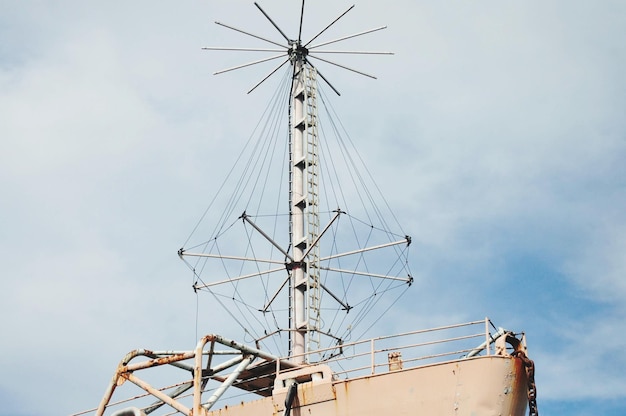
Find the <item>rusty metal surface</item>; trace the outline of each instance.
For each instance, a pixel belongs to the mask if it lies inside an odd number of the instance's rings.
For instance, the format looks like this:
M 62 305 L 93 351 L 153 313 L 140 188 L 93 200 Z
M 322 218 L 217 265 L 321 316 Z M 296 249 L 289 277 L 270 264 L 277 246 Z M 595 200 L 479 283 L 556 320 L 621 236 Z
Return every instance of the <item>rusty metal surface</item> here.
M 519 350 L 512 353 L 512 356 L 519 358 L 522 362 L 524 366 L 527 376 L 527 393 L 529 408 L 529 416 L 539 416 L 537 404 L 537 391 L 535 381 L 535 368 L 534 361 L 528 358 L 525 352 L 521 350 Z

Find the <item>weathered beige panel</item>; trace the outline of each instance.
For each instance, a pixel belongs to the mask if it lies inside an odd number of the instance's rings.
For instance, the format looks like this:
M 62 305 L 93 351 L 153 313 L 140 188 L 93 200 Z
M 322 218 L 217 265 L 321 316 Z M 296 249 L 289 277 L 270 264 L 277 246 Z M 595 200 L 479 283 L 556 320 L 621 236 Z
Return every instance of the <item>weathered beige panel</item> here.
M 301 384 L 298 389 L 298 397 L 291 412 L 292 416 L 355 416 L 389 414 L 396 416 L 406 415 L 453 416 L 523 416 L 526 408 L 526 374 L 520 360 L 516 358 L 495 356 L 485 356 L 392 372 L 348 380 L 332 382 L 335 399 L 328 395 L 327 379 Z M 271 397 L 214 411 L 209 414 L 215 416 L 283 415 L 284 393 Z M 318 388 L 322 390 L 319 395 L 314 391 Z M 323 397 L 329 400 L 319 401 Z

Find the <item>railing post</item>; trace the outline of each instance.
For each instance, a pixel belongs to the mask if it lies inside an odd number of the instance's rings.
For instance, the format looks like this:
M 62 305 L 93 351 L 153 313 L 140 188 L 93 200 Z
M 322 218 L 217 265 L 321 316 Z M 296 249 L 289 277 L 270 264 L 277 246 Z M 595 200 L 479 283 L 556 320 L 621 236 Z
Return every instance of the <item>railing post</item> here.
M 195 350 L 193 381 L 193 408 L 191 414 L 195 416 L 201 416 L 206 415 L 206 410 L 201 406 L 202 392 L 202 380 L 203 358 L 203 350 L 205 345 L 209 342 L 215 342 L 215 335 L 206 335 L 198 341 Z
M 487 316 L 485 319 L 485 334 L 486 340 L 485 344 L 486 350 L 486 355 L 489 356 L 490 354 L 490 344 L 489 325 L 489 319 Z
M 370 344 L 371 342 L 371 374 L 374 375 L 375 373 L 375 343 L 374 339 L 371 339 Z

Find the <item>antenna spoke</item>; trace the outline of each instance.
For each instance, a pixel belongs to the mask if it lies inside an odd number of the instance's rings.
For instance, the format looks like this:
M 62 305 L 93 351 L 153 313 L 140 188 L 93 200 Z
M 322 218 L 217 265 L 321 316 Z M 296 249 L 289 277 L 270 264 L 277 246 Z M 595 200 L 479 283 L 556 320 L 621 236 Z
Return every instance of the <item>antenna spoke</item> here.
M 246 48 L 226 47 L 203 47 L 200 49 L 204 50 L 227 51 L 242 51 L 265 52 L 282 52 L 286 50 L 282 49 L 278 49 L 256 48 Z M 322 51 L 317 51 L 320 52 Z
M 248 215 L 244 212 L 241 217 L 241 218 L 253 227 L 258 232 L 269 242 L 291 261 L 294 261 L 293 257 L 268 235 L 258 226 L 254 222 L 250 220 Z
M 215 23 L 219 25 L 227 28 L 247 35 L 264 41 L 273 44 L 287 49 L 289 47 L 281 44 L 254 34 L 245 31 L 225 24 L 217 21 Z
M 321 31 L 310 40 L 304 46 L 306 47 L 322 34 L 334 24 L 356 6 L 354 5 L 350 7 L 338 17 L 328 25 Z
M 328 63 L 336 66 L 356 73 L 373 79 L 378 79 L 374 76 L 360 71 L 328 60 L 315 56 L 310 55 L 311 57 Z
M 182 256 L 192 257 L 196 257 L 213 258 L 227 260 L 233 260 L 248 261 L 258 263 L 283 264 L 284 264 L 284 261 L 281 261 L 269 259 L 262 259 L 250 257 L 235 256 L 227 255 L 216 254 L 206 253 L 197 253 L 185 252 Z
M 314 68 L 316 69 L 317 73 L 328 86 L 339 96 L 341 96 L 340 92 L 336 89 L 318 69 L 308 60 L 306 62 Z
M 334 217 L 332 218 L 326 226 L 319 234 L 315 240 L 310 243 L 308 248 L 304 253 L 302 256 L 303 259 L 306 258 L 313 248 L 317 245 L 320 240 L 326 233 L 331 226 L 339 217 L 343 212 L 339 210 L 337 210 Z
M 337 258 L 351 255 L 363 253 L 369 251 L 377 250 L 382 248 L 389 247 L 402 244 L 407 244 L 407 239 L 393 242 L 368 247 L 346 252 L 336 254 L 321 258 L 320 261 L 326 261 Z
M 248 94 L 249 94 L 253 91 L 259 86 L 276 72 L 282 67 L 290 60 L 288 59 L 287 59 L 273 70 L 260 81 L 250 89 L 247 93 Z
M 261 312 L 265 313 L 266 312 L 282 290 L 287 283 L 290 279 L 290 278 L 289 274 L 287 277 L 279 287 L 277 290 L 268 302 L 263 308 Z
M 254 277 L 265 275 L 285 270 L 284 266 L 279 268 L 276 268 L 257 272 L 249 274 L 223 280 L 215 282 L 198 285 L 194 285 L 194 288 L 197 289 L 209 288 L 210 287 L 242 280 L 247 279 Z
M 323 284 L 320 281 L 320 285 L 325 292 L 326 292 L 337 302 L 344 308 L 344 310 L 348 311 L 352 308 L 351 307 L 345 303 L 336 295 L 331 291 Z
M 394 52 L 382 51 L 354 51 L 332 50 L 315 50 L 314 53 L 317 54 L 350 54 L 373 55 L 394 55 Z
M 322 43 L 312 46 L 307 49 L 313 49 L 333 43 L 339 42 L 345 40 L 356 37 L 371 33 L 382 30 L 387 28 L 387 26 L 382 26 L 380 27 L 361 32 L 336 39 Z
M 341 269 L 326 267 L 320 267 L 321 270 L 331 271 L 332 272 L 343 273 L 351 275 L 358 275 L 386 279 L 400 281 L 407 283 L 411 283 L 412 279 L 409 277 L 405 278 L 379 274 L 372 273 L 368 272 L 364 272 L 353 270 L 349 270 Z
M 301 44 L 301 39 L 303 23 L 304 11 L 305 4 L 305 0 L 302 0 L 302 5 L 301 10 L 300 21 L 298 39 L 298 44 Z
M 213 75 L 216 75 L 235 70 L 250 66 L 261 63 L 280 58 L 285 56 L 285 54 L 280 54 L 282 55 L 278 55 L 263 59 L 251 62 L 233 67 L 221 70 L 214 73 Z
M 278 26 L 269 16 L 261 7 L 257 2 L 254 2 L 254 4 L 261 12 L 270 22 L 289 43 L 290 41 L 290 40 L 286 35 Z

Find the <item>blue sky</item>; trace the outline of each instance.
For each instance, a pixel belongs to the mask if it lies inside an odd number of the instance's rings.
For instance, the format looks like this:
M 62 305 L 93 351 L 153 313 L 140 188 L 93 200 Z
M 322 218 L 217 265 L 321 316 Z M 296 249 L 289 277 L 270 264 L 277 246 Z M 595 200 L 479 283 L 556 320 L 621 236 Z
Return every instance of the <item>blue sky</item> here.
M 498 325 L 527 332 L 530 356 L 536 361 L 539 411 L 544 415 L 623 415 L 626 411 L 626 336 L 626 76 L 626 3 L 619 1 L 447 2 L 359 2 L 345 23 L 347 34 L 386 23 L 390 29 L 367 40 L 367 48 L 395 51 L 395 56 L 358 62 L 380 78 L 376 81 L 330 71 L 343 93 L 336 104 L 349 131 L 362 142 L 361 157 L 376 162 L 371 168 L 400 221 L 413 238 L 411 266 L 417 281 L 398 307 L 418 328 L 491 317 Z M 97 405 L 119 359 L 136 347 L 186 349 L 195 344 L 195 300 L 186 268 L 175 253 L 195 224 L 230 159 L 247 137 L 270 93 L 268 88 L 245 94 L 266 69 L 242 71 L 213 78 L 211 72 L 241 62 L 234 56 L 202 52 L 201 46 L 233 45 L 238 38 L 213 24 L 214 19 L 271 33 L 250 1 L 109 2 L 96 4 L 74 1 L 46 2 L 25 0 L 4 3 L 0 21 L 0 186 L 2 197 L 0 252 L 3 269 L 0 296 L 1 348 L 0 415 L 45 415 L 68 414 Z M 311 21 L 325 23 L 350 5 L 326 1 L 308 5 Z M 297 16 L 299 5 L 269 0 L 260 3 L 282 23 Z

